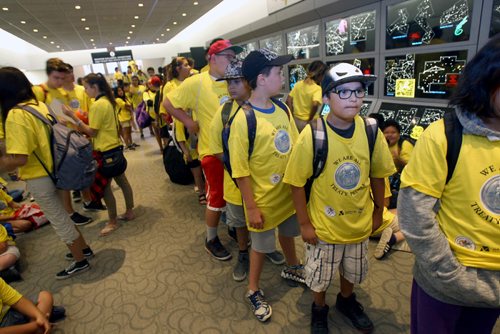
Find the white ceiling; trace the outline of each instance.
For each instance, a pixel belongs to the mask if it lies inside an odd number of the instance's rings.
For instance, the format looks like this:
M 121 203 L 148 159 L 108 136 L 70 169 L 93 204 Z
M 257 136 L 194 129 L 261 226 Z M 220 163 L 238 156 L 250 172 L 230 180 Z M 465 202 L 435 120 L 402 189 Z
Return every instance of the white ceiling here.
M 48 52 L 77 50 L 160 43 L 166 42 L 222 1 L 221 0 L 47 0 L 0 0 L 0 28 Z M 80 10 L 74 7 L 80 5 Z

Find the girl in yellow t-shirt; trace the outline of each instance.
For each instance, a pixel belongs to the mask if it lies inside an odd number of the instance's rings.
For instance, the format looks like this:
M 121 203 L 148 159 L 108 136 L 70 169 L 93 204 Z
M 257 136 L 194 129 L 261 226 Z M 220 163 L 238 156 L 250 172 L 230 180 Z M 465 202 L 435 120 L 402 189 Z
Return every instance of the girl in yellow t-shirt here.
M 114 93 L 115 99 L 117 106 L 118 119 L 120 124 L 120 134 L 123 139 L 127 149 L 134 150 L 137 145 L 132 142 L 131 130 L 132 114 L 132 107 L 131 103 L 126 96 L 125 92 L 123 88 L 119 86 L 114 89 Z
M 70 117 L 76 122 L 78 130 L 92 138 L 96 158 L 100 167 L 102 166 L 102 154 L 108 152 L 121 149 L 121 144 L 119 136 L 119 129 L 117 117 L 115 110 L 116 106 L 116 102 L 111 89 L 103 75 L 92 73 L 83 78 L 84 87 L 90 98 L 95 98 L 95 101 L 90 108 L 89 115 L 89 126 L 80 121 L 68 107 L 64 109 L 65 114 Z M 109 221 L 101 231 L 101 236 L 105 236 L 117 229 L 119 227 L 118 220 L 131 220 L 135 218 L 133 210 L 134 205 L 132 189 L 124 172 L 122 174 L 112 177 L 121 189 L 125 198 L 126 210 L 125 214 L 118 216 L 117 214 L 116 201 L 111 188 L 111 182 L 107 182 L 104 189 L 104 199 L 108 211 Z
M 307 78 L 297 83 L 290 93 L 286 101 L 294 117 L 299 133 L 304 128 L 308 121 L 318 117 L 317 111 L 322 102 L 321 87 L 321 82 L 328 66 L 323 62 L 318 60 L 311 63 L 308 68 Z
M 47 174 L 53 170 L 50 141 L 50 129 L 39 119 L 23 108 L 31 108 L 47 118 L 49 112 L 47 106 L 43 102 L 38 102 L 31 88 L 31 83 L 19 69 L 11 67 L 2 67 L 0 71 L 0 106 L 5 127 L 6 143 L 6 152 L 0 152 L 0 171 L 9 171 L 19 167 L 20 176 L 25 179 L 29 190 L 36 199 L 58 236 L 67 246 L 71 252 L 67 257 L 76 260 L 68 268 L 56 274 L 56 279 L 66 279 L 89 269 L 90 265 L 84 255 L 90 257 L 94 254 L 64 208 L 63 203 L 52 180 Z M 70 114 L 76 118 L 72 110 L 68 108 Z M 43 161 L 48 171 L 41 165 L 40 161 Z

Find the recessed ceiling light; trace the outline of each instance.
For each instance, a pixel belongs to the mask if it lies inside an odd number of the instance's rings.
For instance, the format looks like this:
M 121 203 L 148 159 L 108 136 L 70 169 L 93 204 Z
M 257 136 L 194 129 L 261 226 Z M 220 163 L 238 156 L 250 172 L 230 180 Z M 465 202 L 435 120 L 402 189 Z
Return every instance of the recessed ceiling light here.
M 26 21 L 20 21 L 21 24 L 26 24 Z
M 133 34 L 133 31 L 129 31 L 129 34 Z
M 138 7 L 143 7 L 144 6 L 141 2 L 140 4 L 139 2 Z
M 174 20 L 173 25 L 177 25 L 177 22 L 175 21 Z
M 50 41 L 50 44 L 54 44 L 54 42 L 52 41 Z
M 91 42 L 94 42 L 94 39 L 90 39 Z
M 7 7 L 3 7 L 2 9 L 3 11 L 7 11 L 10 9 Z
M 86 30 L 90 30 L 90 28 L 88 27 L 83 28 Z
M 57 44 L 56 48 L 60 48 L 59 44 L 58 46 Z
M 86 21 L 86 18 L 81 18 L 81 21 L 84 22 Z
M 164 35 L 162 32 L 161 36 L 163 37 Z
M 44 34 L 43 39 L 47 39 L 47 35 L 46 37 Z
M 33 32 L 36 32 L 34 33 L 38 32 L 38 29 L 33 29 Z
M 110 42 L 109 41 L 109 45 L 112 45 L 114 43 Z
M 186 13 L 182 13 L 182 16 L 186 17 L 184 16 L 188 15 Z
M 167 28 L 166 30 L 167 32 L 170 31 L 170 28 Z
M 77 5 L 76 4 L 75 9 L 79 10 L 80 8 L 81 10 L 81 6 Z
M 139 19 L 139 16 L 134 16 L 134 19 Z
M 157 38 L 155 39 L 158 41 L 161 39 Z
M 127 36 L 127 39 L 131 39 L 131 37 L 129 36 Z
M 198 5 L 198 2 L 194 2 L 193 5 Z
M 130 26 L 133 28 L 135 28 L 135 25 L 133 24 Z

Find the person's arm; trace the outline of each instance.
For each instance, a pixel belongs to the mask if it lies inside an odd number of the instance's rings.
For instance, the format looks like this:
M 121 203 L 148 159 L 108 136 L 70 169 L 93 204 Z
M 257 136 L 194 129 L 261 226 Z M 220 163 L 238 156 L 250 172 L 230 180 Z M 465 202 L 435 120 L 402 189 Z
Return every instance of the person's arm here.
M 31 322 L 25 324 L 19 325 L 11 326 L 0 328 L 0 334 L 36 334 L 43 333 L 47 334 L 51 332 L 50 330 L 46 331 L 42 331 L 39 327 L 36 321 L 29 321 Z
M 12 209 L 17 209 L 21 207 L 21 205 L 12 200 L 13 201 L 11 201 L 8 203 L 9 207 L 14 208 Z
M 183 110 L 179 108 L 175 108 L 170 101 L 168 97 L 166 97 L 163 102 L 163 106 L 172 117 L 176 118 L 184 124 L 188 130 L 189 134 L 195 134 L 199 132 L 199 127 L 198 122 L 195 122 L 191 117 L 187 115 L 187 113 Z
M 313 120 L 318 111 L 319 103 L 315 101 L 313 101 L 312 106 L 310 111 L 309 120 L 309 121 Z
M 28 160 L 28 155 L 18 154 L 7 154 L 0 156 L 0 172 L 9 172 L 19 167 L 26 165 L 26 164 Z
M 378 229 L 382 224 L 383 220 L 382 218 L 383 214 L 385 189 L 385 182 L 384 178 L 370 178 L 370 184 L 373 196 L 374 208 L 372 216 L 372 233 Z
M 260 209 L 258 208 L 254 198 L 253 192 L 251 184 L 251 179 L 248 175 L 247 177 L 236 178 L 236 181 L 242 195 L 243 200 L 247 213 L 248 222 L 251 227 L 255 229 L 263 229 L 264 225 L 264 218 L 262 213 Z
M 2 254 L 8 249 L 8 245 L 7 241 L 2 241 L 4 242 L 0 242 L 0 254 Z
M 179 141 L 178 144 L 182 151 L 184 156 L 188 162 L 192 161 L 192 158 L 190 152 L 186 146 L 185 141 Z
M 311 222 L 307 209 L 306 196 L 304 187 L 291 186 L 292 193 L 292 197 L 296 211 L 297 218 L 300 225 L 301 233 L 303 241 L 315 245 L 317 242 L 317 236 L 315 232 L 315 229 Z
M 94 129 L 82 122 L 79 118 L 75 116 L 73 111 L 68 107 L 64 105 L 62 107 L 64 114 L 72 119 L 76 124 L 77 130 L 81 132 L 90 137 L 96 137 L 99 130 L 95 129 Z
M 33 319 L 38 329 L 43 329 L 44 334 L 50 333 L 51 327 L 47 315 L 45 315 L 29 300 L 22 296 L 21 299 L 10 307 L 30 318 Z
M 289 95 L 288 96 L 286 102 L 286 103 L 289 108 L 292 115 L 294 114 L 293 101 L 293 97 Z

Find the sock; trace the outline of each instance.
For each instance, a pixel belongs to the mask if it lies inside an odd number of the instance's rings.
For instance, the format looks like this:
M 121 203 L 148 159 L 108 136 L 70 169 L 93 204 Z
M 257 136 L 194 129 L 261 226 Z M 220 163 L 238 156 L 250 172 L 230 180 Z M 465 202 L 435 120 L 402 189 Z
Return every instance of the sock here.
M 208 227 L 207 225 L 207 241 L 210 241 L 217 237 L 217 227 Z
M 396 238 L 394 234 L 392 234 L 390 240 L 388 242 L 389 245 L 392 246 L 396 243 L 397 239 L 396 241 Z
M 244 250 L 239 250 L 239 254 L 248 254 L 248 249 Z

